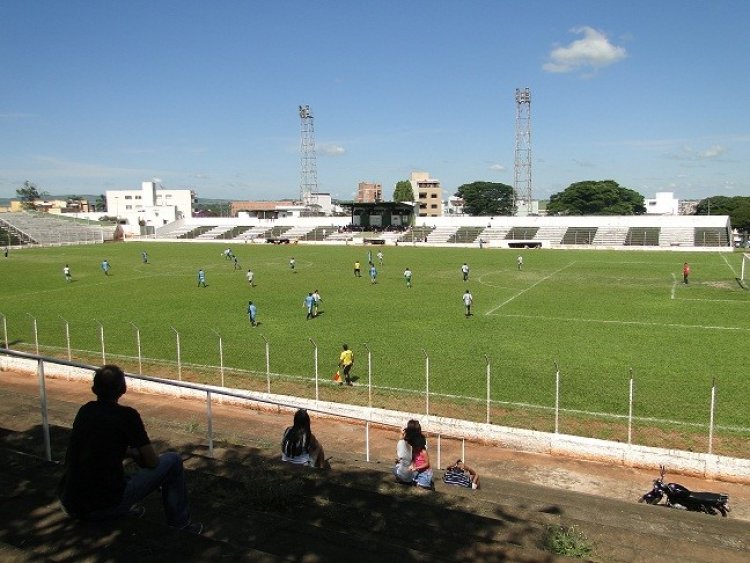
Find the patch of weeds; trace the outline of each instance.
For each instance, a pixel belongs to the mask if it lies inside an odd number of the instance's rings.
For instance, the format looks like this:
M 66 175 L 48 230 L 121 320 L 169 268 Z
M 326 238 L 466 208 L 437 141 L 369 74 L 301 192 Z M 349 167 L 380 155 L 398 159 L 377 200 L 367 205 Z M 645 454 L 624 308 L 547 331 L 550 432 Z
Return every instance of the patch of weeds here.
M 574 526 L 566 527 L 559 525 L 546 526 L 543 542 L 544 549 L 558 555 L 581 558 L 587 557 L 593 553 L 593 543 L 581 532 Z
M 197 432 L 198 431 L 200 426 L 198 422 L 194 420 L 192 420 L 186 423 L 185 424 L 185 429 L 187 432 L 192 434 Z

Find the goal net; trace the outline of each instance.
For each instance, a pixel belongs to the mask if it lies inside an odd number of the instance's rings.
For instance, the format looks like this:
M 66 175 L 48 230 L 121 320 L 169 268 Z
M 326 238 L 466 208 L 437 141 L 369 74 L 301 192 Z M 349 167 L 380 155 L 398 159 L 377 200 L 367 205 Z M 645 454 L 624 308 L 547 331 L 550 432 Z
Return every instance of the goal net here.
M 740 276 L 740 283 L 744 289 L 748 289 L 748 278 L 750 278 L 750 253 L 743 253 L 742 260 Z

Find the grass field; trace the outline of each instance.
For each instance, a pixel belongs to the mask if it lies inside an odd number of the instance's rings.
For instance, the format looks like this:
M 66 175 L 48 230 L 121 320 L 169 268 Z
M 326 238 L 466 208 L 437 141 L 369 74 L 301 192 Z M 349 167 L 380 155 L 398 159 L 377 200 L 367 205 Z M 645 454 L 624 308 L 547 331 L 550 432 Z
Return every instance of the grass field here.
M 737 284 L 741 254 L 604 251 L 523 250 L 524 271 L 516 270 L 517 251 L 488 249 L 387 247 L 375 286 L 367 279 L 367 247 L 232 245 L 243 269 L 234 272 L 218 244 L 124 244 L 20 250 L 0 262 L 4 287 L 0 312 L 5 316 L 11 347 L 27 349 L 34 342 L 32 317 L 36 319 L 43 353 L 66 353 L 65 319 L 69 323 L 72 348 L 100 352 L 99 323 L 104 329 L 107 355 L 137 356 L 134 324 L 140 331 L 143 357 L 176 360 L 175 330 L 179 331 L 183 364 L 219 365 L 218 335 L 222 338 L 225 365 L 265 375 L 265 336 L 271 349 L 271 371 L 287 380 L 309 381 L 315 371 L 312 338 L 318 345 L 320 376 L 328 389 L 342 343 L 347 342 L 356 352 L 355 374 L 367 382 L 366 342 L 372 352 L 374 388 L 405 390 L 401 395 L 418 397 L 425 388 L 425 353 L 429 356 L 430 396 L 486 398 L 486 355 L 491 365 L 491 398 L 499 405 L 555 405 L 555 361 L 561 372 L 561 407 L 567 410 L 627 415 L 629 370 L 635 375 L 635 415 L 641 420 L 676 421 L 705 434 L 713 380 L 717 385 L 716 425 L 745 438 L 750 431 L 750 384 L 747 377 L 750 336 L 750 293 Z M 323 297 L 320 317 L 307 321 L 303 298 L 317 288 Z M 467 287 L 474 296 L 474 316 L 465 319 L 461 297 Z M 259 326 L 252 329 L 245 313 L 248 299 L 257 302 Z M 685 260 L 693 266 L 689 285 L 682 284 L 681 267 Z M 414 271 L 413 288 L 407 289 L 402 274 L 407 265 Z M 468 285 L 462 281 L 460 267 L 464 261 L 472 268 Z M 105 277 L 98 265 L 106 257 L 112 265 L 111 277 Z M 197 288 L 196 272 L 205 269 L 208 287 Z M 363 263 L 363 278 L 354 278 L 352 271 L 356 258 Z M 250 288 L 244 277 L 249 266 L 255 273 L 256 287 Z M 74 281 L 66 284 L 61 270 L 69 263 Z M 380 396 L 378 407 L 395 400 L 392 393 Z M 151 264 L 141 264 L 140 251 L 147 249 Z M 288 267 L 291 256 L 297 258 L 295 273 Z

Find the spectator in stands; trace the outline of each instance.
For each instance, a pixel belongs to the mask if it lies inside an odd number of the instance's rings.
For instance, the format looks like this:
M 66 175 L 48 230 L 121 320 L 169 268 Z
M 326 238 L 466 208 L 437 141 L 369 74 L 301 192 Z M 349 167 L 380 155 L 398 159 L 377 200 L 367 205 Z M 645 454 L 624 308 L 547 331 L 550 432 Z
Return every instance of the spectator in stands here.
M 447 484 L 470 488 L 475 490 L 479 488 L 479 477 L 475 470 L 463 463 L 462 459 L 458 459 L 455 464 L 449 466 L 446 470 L 443 476 L 443 481 Z
M 330 465 L 326 459 L 323 448 L 311 431 L 310 417 L 305 409 L 298 409 L 295 413 L 292 426 L 286 428 L 284 432 L 281 445 L 282 455 L 282 461 L 319 468 L 329 469 Z
M 397 443 L 395 464 L 393 469 L 393 473 L 397 482 L 404 484 L 413 485 L 414 483 L 415 472 L 410 469 L 412 458 L 412 450 L 411 446 L 407 440 L 407 436 L 417 432 L 421 432 L 421 427 L 418 421 L 411 419 L 401 431 L 401 438 Z
M 87 403 L 80 408 L 75 418 L 65 459 L 65 471 L 58 490 L 59 498 L 65 512 L 74 518 L 100 520 L 119 517 L 129 514 L 141 517 L 145 509 L 135 504 L 153 491 L 160 490 L 167 523 L 176 528 L 200 534 L 203 525 L 191 522 L 182 458 L 174 451 L 157 455 L 138 412 L 134 409 L 117 403 L 127 390 L 124 372 L 117 365 L 105 365 L 94 372 L 92 391 L 98 399 Z M 125 476 L 123 462 L 131 457 L 142 469 L 129 477 Z
M 405 440 L 411 446 L 412 452 L 412 461 L 409 468 L 414 474 L 413 481 L 416 486 L 422 489 L 434 490 L 433 475 L 431 467 L 429 455 L 427 451 L 426 438 L 422 433 L 418 421 L 414 421 L 415 425 L 411 427 L 407 426 L 407 430 Z

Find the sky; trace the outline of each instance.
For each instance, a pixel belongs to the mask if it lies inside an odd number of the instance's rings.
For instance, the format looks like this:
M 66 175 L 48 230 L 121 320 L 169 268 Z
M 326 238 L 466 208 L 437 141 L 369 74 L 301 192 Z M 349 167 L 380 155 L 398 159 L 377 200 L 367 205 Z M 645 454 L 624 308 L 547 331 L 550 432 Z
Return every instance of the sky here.
M 542 200 L 578 181 L 611 179 L 648 197 L 667 190 L 684 200 L 719 195 L 750 195 L 750 3 L 746 0 L 446 1 L 330 1 L 6 0 L 0 2 L 0 197 L 12 197 L 26 179 L 50 194 L 99 194 L 108 189 L 139 189 L 141 182 L 157 178 L 166 189 L 194 189 L 201 198 L 260 200 L 299 197 L 302 135 L 298 105 L 310 105 L 314 119 L 318 189 L 340 199 L 352 199 L 359 181 L 379 182 L 389 200 L 396 182 L 420 170 L 441 181 L 445 198 L 462 184 L 480 180 L 514 185 L 516 88 L 530 88 L 532 196 Z

